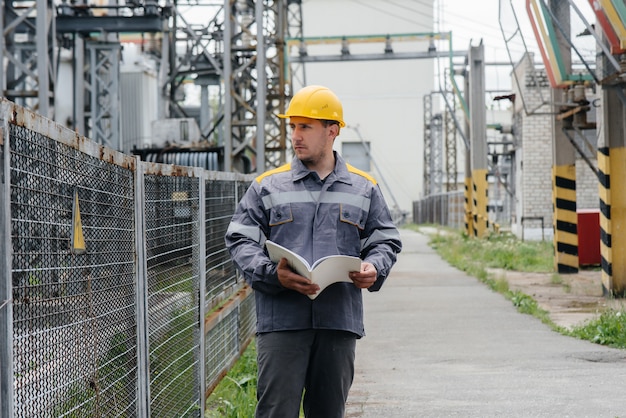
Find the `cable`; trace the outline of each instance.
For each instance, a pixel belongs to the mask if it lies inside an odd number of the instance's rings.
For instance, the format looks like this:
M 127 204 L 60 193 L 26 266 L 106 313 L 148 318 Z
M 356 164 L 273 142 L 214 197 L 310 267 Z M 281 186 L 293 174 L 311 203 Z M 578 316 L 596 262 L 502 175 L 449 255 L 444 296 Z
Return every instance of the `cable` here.
M 394 14 L 384 9 L 379 8 L 365 4 L 362 3 L 356 0 L 352 0 L 353 3 L 357 3 L 360 6 L 366 7 L 392 17 L 412 23 L 416 23 L 414 19 L 410 19 L 404 16 Z M 432 16 L 424 15 L 424 16 L 432 18 Z
M 422 11 L 408 7 L 404 5 L 398 4 L 390 0 L 386 0 L 383 2 L 391 4 L 399 8 L 410 11 L 427 18 L 431 19 L 433 18 L 432 14 L 427 14 Z M 426 3 L 417 1 L 416 3 L 424 6 L 429 9 L 432 5 L 431 3 Z
M 468 16 L 449 11 L 451 7 L 445 7 L 444 5 L 440 24 L 442 28 L 441 30 L 446 31 L 445 27 L 449 27 L 454 36 L 453 40 L 456 41 L 464 40 L 468 42 L 473 38 L 466 33 L 475 33 L 479 27 L 480 28 L 479 32 L 482 38 L 489 39 L 497 39 L 500 43 L 502 40 L 500 30 L 498 26 L 493 26 L 487 21 L 481 21 L 469 18 Z M 502 53 L 506 52 L 506 48 L 501 45 L 498 44 L 494 45 L 485 45 L 492 49 L 493 49 Z M 454 23 L 449 22 L 449 17 L 457 18 Z M 510 44 L 515 45 L 518 41 L 514 41 Z M 460 23 L 456 20 L 459 20 L 464 23 Z M 457 30 L 459 29 L 464 29 L 461 31 Z M 522 47 L 521 43 L 519 46 Z

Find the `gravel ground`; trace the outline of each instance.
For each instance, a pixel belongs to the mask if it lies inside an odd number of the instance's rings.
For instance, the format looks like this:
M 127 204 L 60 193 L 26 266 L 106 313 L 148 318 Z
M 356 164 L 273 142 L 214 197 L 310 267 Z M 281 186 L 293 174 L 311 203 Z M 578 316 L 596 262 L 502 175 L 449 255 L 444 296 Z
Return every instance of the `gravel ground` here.
M 534 298 L 541 308 L 549 312 L 551 320 L 558 325 L 568 328 L 581 324 L 598 316 L 604 311 L 610 308 L 626 310 L 626 299 L 617 299 L 604 296 L 601 278 L 601 272 L 597 270 L 579 270 L 578 274 L 556 275 L 552 273 L 534 273 L 518 272 L 492 269 L 488 271 L 497 279 L 503 278 L 507 281 L 511 290 L 517 290 Z

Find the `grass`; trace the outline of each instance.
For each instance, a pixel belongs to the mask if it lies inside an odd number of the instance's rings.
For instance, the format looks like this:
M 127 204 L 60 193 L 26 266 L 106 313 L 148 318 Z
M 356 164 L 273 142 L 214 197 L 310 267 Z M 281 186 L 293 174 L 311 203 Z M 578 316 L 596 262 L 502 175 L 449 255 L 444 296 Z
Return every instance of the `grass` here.
M 487 268 L 499 268 L 510 270 L 532 272 L 549 272 L 553 270 L 553 248 L 551 242 L 520 241 L 514 235 L 505 233 L 490 235 L 483 239 L 476 239 L 463 234 L 457 231 L 445 231 L 445 233 L 438 234 L 431 237 L 431 246 L 443 257 L 449 262 L 454 263 L 456 267 L 468 272 L 474 271 L 480 273 Z
M 123 400 L 128 394 L 129 388 L 133 382 L 127 376 L 133 367 L 134 363 L 127 355 L 131 342 L 126 334 L 120 332 L 112 336 L 109 342 L 110 348 L 104 357 L 98 360 L 97 371 L 88 378 L 78 379 L 69 385 L 68 391 L 59 397 L 63 400 L 53 407 L 53 416 L 62 416 L 71 418 L 84 416 L 89 413 L 96 416 L 118 416 L 124 414 L 124 409 L 127 405 Z
M 189 306 L 182 306 L 172 312 L 164 333 L 160 338 L 152 337 L 150 343 L 150 356 L 151 402 L 151 412 L 153 416 L 177 416 L 193 402 L 194 384 L 194 348 L 195 344 L 193 330 L 194 324 L 197 320 L 197 313 Z
M 533 298 L 519 291 L 511 291 L 505 279 L 494 278 L 487 269 L 496 268 L 526 272 L 554 272 L 553 264 L 554 250 L 551 242 L 537 241 L 521 241 L 511 234 L 503 233 L 480 239 L 469 237 L 457 230 L 452 230 L 437 226 L 437 233 L 431 234 L 430 246 L 443 258 L 455 267 L 477 278 L 493 290 L 501 294 L 513 303 L 520 312 L 535 316 L 554 330 L 564 334 L 603 345 L 624 349 L 626 348 L 626 312 L 618 311 L 610 309 L 604 312 L 597 318 L 582 325 L 577 326 L 570 330 L 556 325 L 550 318 L 548 312 L 540 308 Z M 551 276 L 552 284 L 562 284 L 566 292 L 571 290 L 568 285 L 563 284 L 563 278 L 556 273 Z M 419 231 L 420 225 L 410 224 L 405 227 Z
M 257 380 L 256 347 L 254 339 L 248 346 L 240 358 L 222 381 L 218 385 L 207 400 L 206 416 L 210 418 L 245 418 L 254 416 L 256 404 L 256 386 Z
M 592 320 L 581 326 L 575 328 L 568 334 L 578 338 L 591 341 L 595 343 L 622 349 L 626 348 L 626 311 L 607 310 L 600 315 L 599 318 Z

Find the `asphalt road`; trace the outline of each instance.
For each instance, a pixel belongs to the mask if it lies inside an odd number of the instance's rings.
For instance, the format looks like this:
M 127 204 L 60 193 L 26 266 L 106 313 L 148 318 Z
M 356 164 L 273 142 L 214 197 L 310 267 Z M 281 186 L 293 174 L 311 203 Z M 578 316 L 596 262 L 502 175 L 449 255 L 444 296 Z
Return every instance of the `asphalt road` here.
M 347 417 L 561 417 L 626 418 L 626 350 L 612 349 L 558 334 L 533 317 L 519 313 L 509 301 L 474 278 L 448 265 L 427 245 L 428 237 L 413 231 L 401 230 L 404 248 L 392 273 L 380 292 L 365 294 L 365 326 L 367 335 L 357 343 L 356 376 L 348 401 Z

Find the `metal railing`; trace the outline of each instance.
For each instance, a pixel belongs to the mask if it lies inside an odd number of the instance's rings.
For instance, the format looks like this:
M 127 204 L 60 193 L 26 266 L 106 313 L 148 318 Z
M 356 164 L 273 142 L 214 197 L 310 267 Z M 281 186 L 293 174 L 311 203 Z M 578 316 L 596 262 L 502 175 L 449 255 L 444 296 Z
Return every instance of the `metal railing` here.
M 0 154 L 2 180 L 0 298 L 0 417 L 35 417 L 175 417 L 204 416 L 206 398 L 253 337 L 255 321 L 254 301 L 250 290 L 236 273 L 222 240 L 237 203 L 252 177 L 197 168 L 149 163 L 106 148 L 4 99 L 0 101 Z

